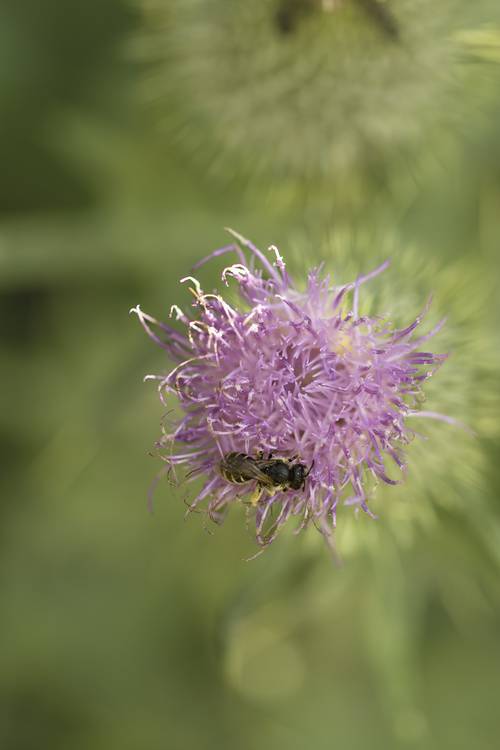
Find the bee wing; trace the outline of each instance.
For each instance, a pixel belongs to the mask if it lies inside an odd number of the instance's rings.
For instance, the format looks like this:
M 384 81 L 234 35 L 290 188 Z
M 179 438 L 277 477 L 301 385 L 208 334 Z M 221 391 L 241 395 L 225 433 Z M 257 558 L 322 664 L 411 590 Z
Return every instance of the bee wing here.
M 256 462 L 249 462 L 245 466 L 244 472 L 248 479 L 254 479 L 258 481 L 261 485 L 272 487 L 273 483 L 269 476 L 263 472 L 259 466 Z
M 259 464 L 254 460 L 242 454 L 231 454 L 225 457 L 221 465 L 222 470 L 234 475 L 238 475 L 246 481 L 256 480 L 263 485 L 268 486 L 272 486 L 272 482 L 268 476 L 259 468 Z
M 282 461 L 282 459 L 277 459 L 274 458 L 270 459 L 264 459 L 256 461 L 257 466 L 262 470 L 266 469 L 273 466 L 278 462 L 276 461 Z

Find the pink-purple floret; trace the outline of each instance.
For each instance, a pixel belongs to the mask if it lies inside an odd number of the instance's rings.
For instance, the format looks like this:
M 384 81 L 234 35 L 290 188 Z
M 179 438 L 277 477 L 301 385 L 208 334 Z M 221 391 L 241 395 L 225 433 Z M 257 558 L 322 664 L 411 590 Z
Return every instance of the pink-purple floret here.
M 332 285 L 329 276 L 318 269 L 310 271 L 305 292 L 296 289 L 276 248 L 271 248 L 273 263 L 249 241 L 234 233 L 238 243 L 222 248 L 198 263 L 234 250 L 240 262 L 226 268 L 221 275 L 226 286 L 235 282 L 242 304 L 229 305 L 219 294 L 205 294 L 193 277 L 184 278 L 195 298 L 189 314 L 174 306 L 170 312 L 185 326 L 184 334 L 142 312 L 139 307 L 134 309 L 149 336 L 165 350 L 175 366 L 167 375 L 147 376 L 158 381 L 159 395 L 166 405 L 168 393 L 176 395 L 184 416 L 158 442 L 160 453 L 169 467 L 188 466 L 188 480 L 203 477 L 203 488 L 188 506 L 192 509 L 205 508 L 211 518 L 219 523 L 232 503 L 248 500 L 253 484 L 237 485 L 228 482 L 219 472 L 220 458 L 232 451 L 241 451 L 256 457 L 259 451 L 285 457 L 296 457 L 312 469 L 304 490 L 263 494 L 255 509 L 247 505 L 255 521 L 256 539 L 262 547 L 270 543 L 290 516 L 298 517 L 297 531 L 312 522 L 328 538 L 335 526 L 337 507 L 350 504 L 372 514 L 367 504 L 379 480 L 391 485 L 400 483 L 405 467 L 403 447 L 415 436 L 406 419 L 418 413 L 423 398 L 422 386 L 447 356 L 422 350 L 422 345 L 441 329 L 444 319 L 425 335 L 414 335 L 430 305 L 407 327 L 395 330 L 385 318 L 361 316 L 357 311 L 361 286 L 389 267 L 387 261 L 371 272 L 341 286 Z M 247 262 L 242 246 L 251 254 Z

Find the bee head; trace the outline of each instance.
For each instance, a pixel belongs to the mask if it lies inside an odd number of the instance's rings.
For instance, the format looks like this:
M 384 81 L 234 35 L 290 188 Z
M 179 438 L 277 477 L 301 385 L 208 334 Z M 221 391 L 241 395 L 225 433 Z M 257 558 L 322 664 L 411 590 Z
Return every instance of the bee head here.
M 302 488 L 304 484 L 306 478 L 309 474 L 314 464 L 314 461 L 309 469 L 305 465 L 301 463 L 292 465 L 289 470 L 289 482 L 291 489 L 298 490 Z
M 301 488 L 307 475 L 307 469 L 305 465 L 300 463 L 294 465 L 290 467 L 289 472 L 289 481 L 291 489 L 297 490 Z

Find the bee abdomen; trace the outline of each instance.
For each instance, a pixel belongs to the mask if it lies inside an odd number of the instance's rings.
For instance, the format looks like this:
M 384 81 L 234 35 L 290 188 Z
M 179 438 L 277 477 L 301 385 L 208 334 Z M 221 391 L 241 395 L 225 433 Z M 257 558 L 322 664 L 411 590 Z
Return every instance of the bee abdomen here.
M 220 470 L 224 479 L 229 482 L 235 484 L 242 484 L 249 481 L 250 477 L 246 476 L 244 471 L 245 463 L 254 462 L 253 458 L 244 453 L 232 452 L 226 455 L 222 460 L 220 464 Z
M 235 475 L 234 473 L 232 474 L 226 471 L 222 471 L 223 478 L 227 481 L 234 484 L 241 484 L 245 483 L 249 480 L 240 476 Z

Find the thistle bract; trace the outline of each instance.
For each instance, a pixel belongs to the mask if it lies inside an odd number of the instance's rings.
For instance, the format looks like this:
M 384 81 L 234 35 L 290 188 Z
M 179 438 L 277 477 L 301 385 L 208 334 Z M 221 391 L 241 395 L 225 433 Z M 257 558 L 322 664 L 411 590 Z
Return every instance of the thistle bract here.
M 290 516 L 298 517 L 298 530 L 311 522 L 329 539 L 340 505 L 351 505 L 373 515 L 369 505 L 379 481 L 391 485 L 401 482 L 405 471 L 404 448 L 414 436 L 409 419 L 416 414 L 453 421 L 437 413 L 420 411 L 425 381 L 433 375 L 446 356 L 426 351 L 425 343 L 441 330 L 443 319 L 426 333 L 416 333 L 430 304 L 430 299 L 419 316 L 402 328 L 395 328 L 386 316 L 365 317 L 358 312 L 363 286 L 387 269 L 389 261 L 347 283 L 337 286 L 321 268 L 311 269 L 303 290 L 294 284 L 277 249 L 272 246 L 268 257 L 247 240 L 234 233 L 238 243 L 216 250 L 210 257 L 235 252 L 238 262 L 225 268 L 221 278 L 226 285 L 236 285 L 240 303 L 231 305 L 218 293 L 204 293 L 194 277 L 183 278 L 194 297 L 192 315 L 173 305 L 171 312 L 186 328 L 184 334 L 134 308 L 148 335 L 165 350 L 175 365 L 167 375 L 147 375 L 147 379 L 157 380 L 160 397 L 167 404 L 168 393 L 176 396 L 184 415 L 157 443 L 162 457 L 171 468 L 186 464 L 188 480 L 203 477 L 203 488 L 190 503 L 190 509 L 205 507 L 212 520 L 220 522 L 231 504 L 248 500 L 257 483 L 233 484 L 220 473 L 220 462 L 229 452 L 243 452 L 252 458 L 267 453 L 313 466 L 303 489 L 262 493 L 257 503 L 246 505 L 254 520 L 258 544 L 267 545 Z

